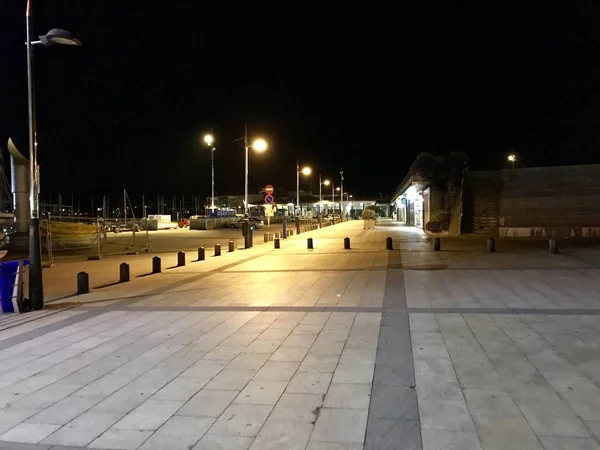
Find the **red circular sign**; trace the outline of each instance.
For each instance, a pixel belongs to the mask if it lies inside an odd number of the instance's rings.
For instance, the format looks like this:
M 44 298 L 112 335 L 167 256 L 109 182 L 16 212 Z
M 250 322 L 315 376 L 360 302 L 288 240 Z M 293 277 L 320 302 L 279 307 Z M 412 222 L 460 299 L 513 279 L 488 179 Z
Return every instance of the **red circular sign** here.
M 264 189 L 266 194 L 273 194 L 274 192 L 274 187 L 271 185 L 266 185 Z

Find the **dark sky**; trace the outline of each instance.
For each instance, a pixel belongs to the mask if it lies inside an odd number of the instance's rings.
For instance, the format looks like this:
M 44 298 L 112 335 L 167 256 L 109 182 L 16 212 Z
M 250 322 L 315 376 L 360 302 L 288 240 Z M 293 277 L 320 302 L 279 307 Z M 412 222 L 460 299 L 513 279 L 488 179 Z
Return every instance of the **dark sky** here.
M 595 1 L 497 2 L 468 2 L 332 1 L 309 2 L 141 0 L 34 0 L 35 30 L 40 35 L 55 27 L 68 29 L 85 43 L 81 48 L 35 48 L 35 60 L 42 195 L 76 192 L 77 197 L 126 190 L 135 195 L 210 194 L 210 156 L 198 138 L 212 126 L 216 139 L 217 190 L 221 193 L 243 192 L 243 146 L 233 141 L 242 135 L 246 121 L 251 135 L 265 136 L 271 147 L 264 155 L 251 155 L 250 168 L 253 189 L 269 183 L 294 187 L 296 157 L 329 178 L 344 167 L 347 188 L 358 193 L 392 193 L 419 152 L 443 153 L 459 149 L 469 154 L 472 169 L 505 168 L 507 151 L 516 151 L 522 165 L 600 163 L 600 58 L 600 3 Z M 23 152 L 27 150 L 26 120 L 25 1 L 11 0 L 2 6 L 0 90 L 0 146 L 12 135 Z

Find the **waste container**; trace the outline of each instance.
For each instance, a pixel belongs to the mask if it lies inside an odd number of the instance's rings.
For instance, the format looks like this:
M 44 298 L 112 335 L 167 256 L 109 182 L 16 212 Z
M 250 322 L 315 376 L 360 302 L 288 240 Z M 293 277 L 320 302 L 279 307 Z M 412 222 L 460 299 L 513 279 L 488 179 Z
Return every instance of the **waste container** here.
M 22 287 L 23 279 L 22 275 L 24 267 L 28 264 L 27 260 L 22 262 L 17 260 L 15 261 L 10 261 L 0 262 L 0 295 L 1 313 L 10 313 L 19 312 L 19 302 L 22 295 Z

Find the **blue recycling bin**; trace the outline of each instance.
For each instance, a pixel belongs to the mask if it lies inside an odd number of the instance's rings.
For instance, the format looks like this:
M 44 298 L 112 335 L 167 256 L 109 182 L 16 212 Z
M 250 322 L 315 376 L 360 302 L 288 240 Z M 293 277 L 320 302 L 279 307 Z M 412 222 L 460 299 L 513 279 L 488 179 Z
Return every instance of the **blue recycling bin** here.
M 16 300 L 14 301 L 17 291 L 16 287 L 18 271 L 19 271 L 19 260 L 11 261 L 0 262 L 0 297 L 1 313 L 10 313 L 19 312 Z M 28 262 L 24 261 L 24 265 L 28 264 Z

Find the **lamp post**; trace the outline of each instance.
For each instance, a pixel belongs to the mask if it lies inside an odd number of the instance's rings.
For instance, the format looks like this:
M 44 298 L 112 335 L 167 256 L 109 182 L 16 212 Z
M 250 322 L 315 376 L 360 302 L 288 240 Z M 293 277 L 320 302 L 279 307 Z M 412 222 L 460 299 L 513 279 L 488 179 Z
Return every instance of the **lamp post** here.
M 33 76 L 33 45 L 42 45 L 47 46 L 55 44 L 61 45 L 80 46 L 81 42 L 71 36 L 69 32 L 59 29 L 52 29 L 45 35 L 41 35 L 37 41 L 32 41 L 32 24 L 31 1 L 28 0 L 26 10 L 26 40 L 28 105 L 29 153 L 30 189 L 30 212 L 29 235 L 29 263 L 30 267 L 29 282 L 29 297 L 33 309 L 38 310 L 43 308 L 44 304 L 42 269 L 39 203 L 39 170 L 37 154 L 36 121 Z
M 247 124 L 245 127 L 245 135 L 241 138 L 240 138 L 235 141 L 243 140 L 244 144 L 245 152 L 245 186 L 244 207 L 244 211 L 247 215 L 249 210 L 248 205 L 248 194 L 249 154 L 249 149 L 251 148 L 258 152 L 264 152 L 267 148 L 267 142 L 263 139 L 255 139 L 250 146 L 248 142 Z
M 297 177 L 297 198 L 296 211 L 296 215 L 301 215 L 300 198 L 300 192 L 299 188 L 300 174 L 301 173 L 306 176 L 310 175 L 312 171 L 311 167 L 305 166 L 301 170 L 297 159 L 296 171 Z
M 320 208 L 320 213 L 322 216 L 323 210 L 323 204 L 322 189 L 322 185 L 324 185 L 329 186 L 330 182 L 329 180 L 324 180 L 322 183 L 321 179 L 321 175 L 319 175 L 319 188 Z
M 507 159 L 512 163 L 512 169 L 516 168 L 515 167 L 515 163 L 517 158 L 515 154 L 510 154 Z
M 215 205 L 215 183 L 214 160 L 214 153 L 216 149 L 213 145 L 214 137 L 210 134 L 204 135 L 204 141 L 210 149 L 211 153 L 211 175 L 212 179 L 211 190 L 211 214 L 214 215 Z
M 341 192 L 340 199 L 340 210 L 341 222 L 343 222 L 344 218 L 344 210 L 343 193 L 344 195 L 343 186 L 344 177 L 343 174 L 343 169 L 341 169 L 340 173 L 341 179 L 341 183 L 340 194 Z

